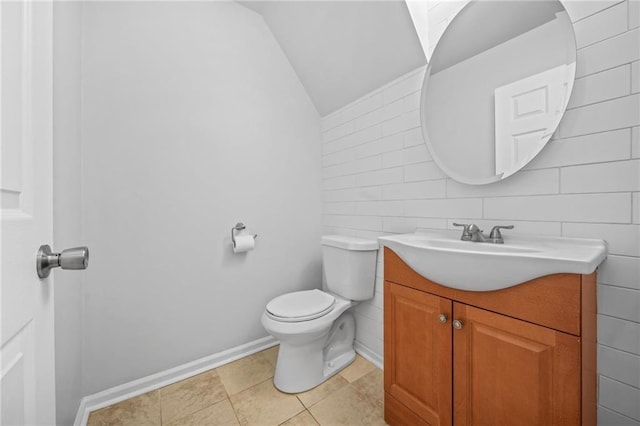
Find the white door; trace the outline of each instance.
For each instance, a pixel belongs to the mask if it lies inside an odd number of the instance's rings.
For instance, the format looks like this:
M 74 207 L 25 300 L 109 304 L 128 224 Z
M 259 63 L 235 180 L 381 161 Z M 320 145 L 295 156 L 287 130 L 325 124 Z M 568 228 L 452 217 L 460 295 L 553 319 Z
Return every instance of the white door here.
M 574 64 L 559 66 L 500 87 L 495 89 L 494 95 L 495 105 L 495 146 L 496 174 L 506 177 L 514 173 L 538 154 L 552 135 L 556 128 L 566 107 L 570 90 L 569 84 L 574 74 Z
M 52 244 L 52 7 L 49 2 L 0 1 L 0 207 L 1 211 L 0 248 L 0 425 L 55 425 L 53 277 L 41 280 L 36 275 L 35 256 L 40 244 Z

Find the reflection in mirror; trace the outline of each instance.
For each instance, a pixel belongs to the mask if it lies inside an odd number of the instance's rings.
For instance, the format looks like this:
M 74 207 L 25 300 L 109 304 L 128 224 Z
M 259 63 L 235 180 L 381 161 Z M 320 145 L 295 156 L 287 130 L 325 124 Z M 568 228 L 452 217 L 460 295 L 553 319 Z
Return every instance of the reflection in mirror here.
M 575 74 L 576 47 L 573 27 L 563 6 L 559 1 L 481 1 L 475 0 L 466 5 L 451 22 L 438 42 L 426 72 L 422 93 L 421 110 L 423 133 L 433 159 L 447 175 L 461 183 L 480 184 L 494 182 L 512 175 L 537 155 L 554 133 L 567 106 Z

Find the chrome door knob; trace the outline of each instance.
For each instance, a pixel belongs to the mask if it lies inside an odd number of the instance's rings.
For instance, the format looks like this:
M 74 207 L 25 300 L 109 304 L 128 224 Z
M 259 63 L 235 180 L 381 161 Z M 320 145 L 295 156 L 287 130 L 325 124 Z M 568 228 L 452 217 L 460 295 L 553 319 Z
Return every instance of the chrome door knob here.
M 36 267 L 39 278 L 45 278 L 49 276 L 50 270 L 56 267 L 60 267 L 63 269 L 80 270 L 88 268 L 89 255 L 89 251 L 87 247 L 77 247 L 64 250 L 60 253 L 52 253 L 51 248 L 47 245 L 42 245 L 38 250 L 36 262 Z
M 445 314 L 439 314 L 438 317 L 439 322 L 443 324 L 446 323 L 448 318 L 447 317 Z
M 87 247 L 76 247 L 74 248 L 66 249 L 61 252 L 59 260 L 60 262 L 60 267 L 63 269 L 79 270 L 86 269 L 88 265 L 89 255 L 89 251 Z
M 453 320 L 452 323 L 453 327 L 458 330 L 460 330 L 462 328 L 463 324 L 464 323 L 460 320 Z

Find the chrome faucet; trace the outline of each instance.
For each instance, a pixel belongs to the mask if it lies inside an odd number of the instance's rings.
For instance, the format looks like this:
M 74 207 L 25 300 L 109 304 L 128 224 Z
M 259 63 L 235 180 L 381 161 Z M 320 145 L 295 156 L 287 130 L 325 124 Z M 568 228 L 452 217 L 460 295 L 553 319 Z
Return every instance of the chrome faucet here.
M 461 238 L 462 241 L 481 242 L 500 244 L 504 243 L 504 240 L 500 231 L 500 229 L 513 229 L 514 225 L 504 226 L 494 226 L 487 237 L 478 226 L 474 224 L 463 224 L 453 223 L 454 226 L 463 227 L 463 232 Z

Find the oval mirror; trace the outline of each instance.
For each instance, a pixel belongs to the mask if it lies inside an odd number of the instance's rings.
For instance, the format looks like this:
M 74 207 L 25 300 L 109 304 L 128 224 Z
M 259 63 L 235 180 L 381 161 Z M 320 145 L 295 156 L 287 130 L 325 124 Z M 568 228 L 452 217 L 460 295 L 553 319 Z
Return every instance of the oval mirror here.
M 426 71 L 421 98 L 421 119 L 424 139 L 435 162 L 448 176 L 459 182 L 470 184 L 485 184 L 503 179 L 517 172 L 539 153 L 555 131 L 566 108 L 575 76 L 576 46 L 573 27 L 565 9 L 559 1 L 482 1 L 474 0 L 465 6 L 453 19 L 437 43 Z

